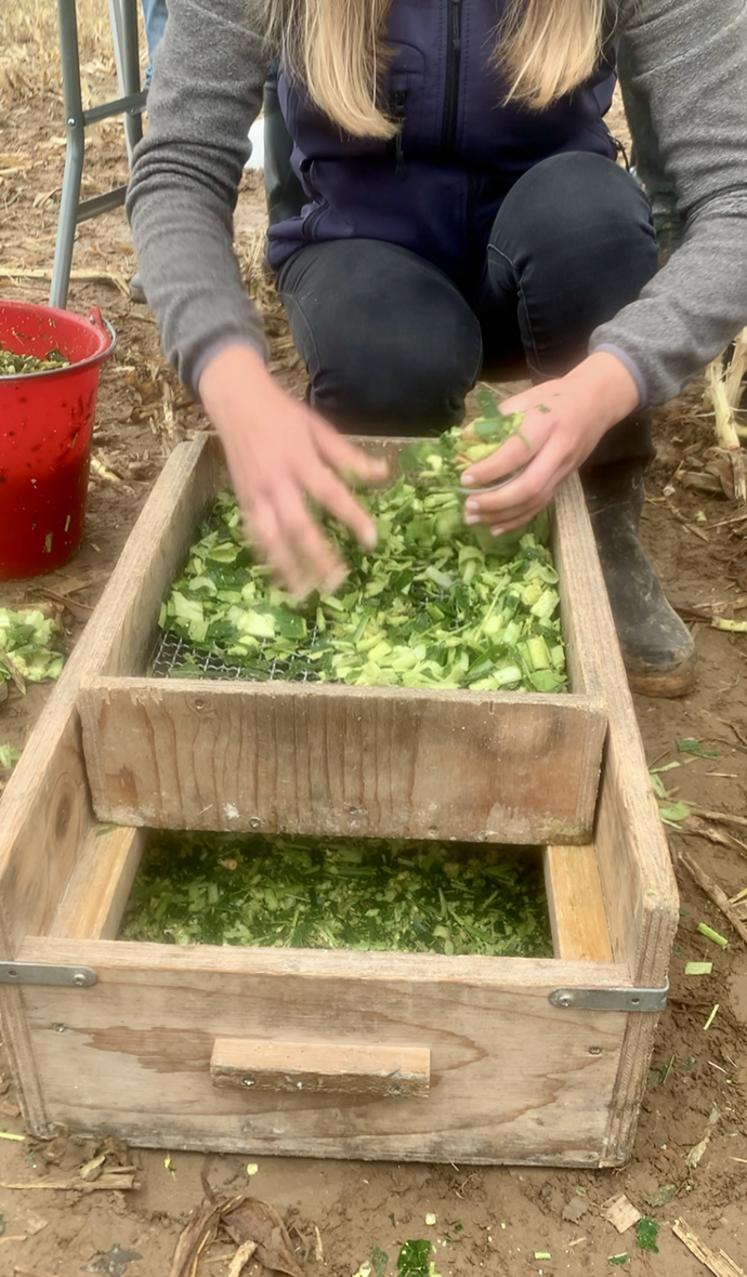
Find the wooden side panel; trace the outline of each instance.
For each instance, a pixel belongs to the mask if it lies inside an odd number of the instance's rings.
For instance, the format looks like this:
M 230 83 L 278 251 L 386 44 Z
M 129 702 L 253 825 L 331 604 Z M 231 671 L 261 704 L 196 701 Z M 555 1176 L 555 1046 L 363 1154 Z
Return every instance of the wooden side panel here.
M 618 645 L 609 606 L 605 612 L 606 593 L 598 562 L 593 533 L 587 512 L 580 480 L 574 474 L 563 484 L 554 501 L 552 512 L 552 545 L 555 564 L 559 571 L 559 584 L 561 620 L 571 691 L 596 695 L 601 690 L 597 674 L 599 654 L 597 646 L 601 641 L 603 652 Z
M 565 484 L 555 512 L 555 552 L 566 601 L 567 624 L 574 636 L 569 648 L 571 664 L 582 665 L 583 690 L 604 703 L 610 719 L 595 833 L 595 842 L 615 961 L 629 963 L 632 979 L 639 983 L 664 984 L 677 916 L 677 893 L 667 844 L 650 787 L 647 765 L 592 532 L 577 478 Z
M 95 809 L 102 820 L 183 829 L 288 831 L 308 834 L 483 840 L 534 844 L 588 839 L 593 821 L 606 719 L 599 709 L 579 697 L 410 691 L 406 689 L 132 679 L 94 681 L 83 688 L 80 700 L 86 756 Z
M 89 833 L 48 932 L 50 936 L 65 939 L 115 939 L 119 933 L 121 921 L 140 862 L 145 842 L 145 831 L 139 828 L 98 826 Z
M 42 940 L 27 942 L 22 955 L 32 961 L 83 962 L 97 971 L 100 983 L 88 990 L 29 988 L 22 991 L 51 1121 L 97 1136 L 112 1131 L 137 1145 L 314 1156 L 595 1166 L 604 1160 L 604 1142 L 625 1023 L 623 1014 L 561 1011 L 549 1005 L 548 992 L 560 985 L 614 985 L 624 974 L 611 965 L 504 959 L 442 958 L 418 955 L 261 951 Z M 382 1048 L 416 1047 L 431 1052 L 429 1097 L 273 1092 L 214 1088 L 209 1068 L 216 1038 L 248 1036 L 272 1043 L 369 1044 Z
M 612 956 L 596 853 L 594 845 L 566 846 L 551 846 L 545 847 L 544 860 L 546 889 L 555 956 L 564 960 L 579 961 L 612 962 Z
M 583 668 L 583 690 L 601 699 L 609 711 L 609 726 L 594 838 L 614 960 L 627 966 L 631 983 L 642 987 L 666 986 L 670 955 L 678 919 L 678 896 L 667 844 L 651 789 L 644 751 L 629 689 L 593 537 L 579 533 L 581 524 L 589 528 L 589 518 L 581 502 L 559 501 L 556 508 L 556 557 L 571 617 L 576 613 L 587 629 L 570 661 L 578 659 Z M 606 1143 L 609 1164 L 620 1164 L 630 1155 L 652 1050 L 657 1016 L 631 1015 L 628 1019 Z
M 132 533 L 99 604 L 43 712 L 0 801 L 0 957 L 11 957 L 25 934 L 48 928 L 93 823 L 76 703 L 82 677 L 97 673 L 116 674 L 136 667 L 146 644 L 151 641 L 159 602 L 192 541 L 195 523 L 214 489 L 212 452 L 201 438 L 192 444 L 178 446 L 170 457 Z
M 202 439 L 175 448 L 141 515 L 98 606 L 37 723 L 0 802 L 0 959 L 15 959 L 25 934 L 48 929 L 94 824 L 75 701 L 83 674 L 129 670 L 149 638 L 142 605 L 154 609 L 191 542 L 196 518 L 213 492 L 214 450 Z M 11 1069 L 22 1101 L 26 1123 L 38 1136 L 48 1133 L 48 1117 L 29 1042 L 21 990 L 0 988 L 0 1012 Z

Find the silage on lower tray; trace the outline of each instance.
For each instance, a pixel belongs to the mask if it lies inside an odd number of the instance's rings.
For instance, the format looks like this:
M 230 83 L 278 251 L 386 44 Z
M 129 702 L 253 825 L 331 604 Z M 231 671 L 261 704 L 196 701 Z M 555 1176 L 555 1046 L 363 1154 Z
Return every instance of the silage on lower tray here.
M 291 948 L 378 950 L 502 956 L 552 956 L 545 895 L 538 858 L 526 850 L 425 842 L 394 842 L 343 839 L 326 842 L 311 838 L 159 833 L 155 835 L 135 883 L 123 931 L 123 939 L 182 944 L 198 943 Z
M 239 512 L 230 493 L 220 494 L 183 571 L 160 612 L 161 630 L 187 641 L 188 650 L 168 672 L 171 676 L 210 675 L 203 656 L 245 669 L 247 678 L 261 680 L 276 677 L 371 686 L 393 685 L 443 689 L 561 691 L 568 685 L 560 626 L 558 580 L 549 549 L 549 520 L 543 515 L 523 531 L 493 539 L 485 528 L 468 528 L 463 521 L 455 460 L 462 436 L 454 429 L 435 442 L 417 445 L 399 477 L 388 489 L 364 495 L 380 531 L 376 552 L 368 555 L 351 545 L 337 526 L 327 529 L 350 565 L 350 576 L 339 594 L 298 605 L 272 584 L 266 568 L 255 562 L 243 539 Z

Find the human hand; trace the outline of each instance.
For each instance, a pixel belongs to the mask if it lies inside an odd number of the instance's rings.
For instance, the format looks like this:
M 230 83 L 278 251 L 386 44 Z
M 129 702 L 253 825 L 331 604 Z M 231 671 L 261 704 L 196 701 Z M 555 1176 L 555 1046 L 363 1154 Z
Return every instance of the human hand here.
M 330 594 L 340 587 L 347 574 L 346 568 L 308 509 L 309 498 L 348 527 L 367 550 L 373 549 L 377 541 L 374 521 L 351 494 L 342 476 L 354 476 L 369 483 L 383 480 L 387 472 L 386 463 L 371 458 L 348 441 L 310 409 L 291 398 L 268 373 L 259 355 L 245 346 L 236 345 L 219 352 L 205 367 L 198 384 L 201 400 L 222 441 L 234 488 L 250 539 L 273 569 L 278 581 L 299 599 L 316 589 Z
M 524 412 L 521 430 L 482 461 L 466 469 L 461 481 L 464 487 L 484 487 L 495 483 L 523 465 L 525 469 L 513 480 L 493 492 L 468 497 L 465 506 L 465 521 L 469 524 L 487 524 L 495 535 L 524 526 L 547 506 L 563 481 L 585 461 L 606 431 L 637 408 L 640 396 L 634 379 L 622 362 L 610 353 L 593 353 L 563 378 L 545 382 L 504 401 L 500 406 L 503 413 Z

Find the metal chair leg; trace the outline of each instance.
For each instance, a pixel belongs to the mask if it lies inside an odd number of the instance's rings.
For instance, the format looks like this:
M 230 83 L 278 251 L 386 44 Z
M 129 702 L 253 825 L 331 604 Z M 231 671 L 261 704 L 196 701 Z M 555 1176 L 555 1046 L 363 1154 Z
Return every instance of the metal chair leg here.
M 66 307 L 84 162 L 84 122 L 80 83 L 80 68 L 76 0 L 57 0 L 67 145 L 58 219 L 58 227 L 49 301 L 51 306 Z
M 141 90 L 141 79 L 139 57 L 137 0 L 108 0 L 117 75 L 120 97 L 136 96 Z M 124 113 L 124 122 L 128 161 L 131 162 L 133 150 L 142 136 L 142 120 L 141 111 Z
M 132 97 L 140 94 L 142 85 L 139 52 L 138 23 L 138 0 L 114 0 L 120 4 L 121 20 L 123 83 L 123 96 Z M 142 137 L 142 110 L 128 111 L 124 117 L 125 130 L 130 157 L 133 150 Z

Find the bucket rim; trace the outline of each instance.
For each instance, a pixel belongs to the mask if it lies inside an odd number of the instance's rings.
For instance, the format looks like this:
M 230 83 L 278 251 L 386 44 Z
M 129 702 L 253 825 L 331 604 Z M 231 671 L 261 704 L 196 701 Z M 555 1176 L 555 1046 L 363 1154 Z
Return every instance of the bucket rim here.
M 74 317 L 104 331 L 107 335 L 108 341 L 105 347 L 82 360 L 60 367 L 19 374 L 0 374 L 0 385 L 16 381 L 28 382 L 44 378 L 58 377 L 72 374 L 101 363 L 112 354 L 117 344 L 117 335 L 112 325 L 103 316 L 99 308 L 93 305 L 87 315 L 80 312 L 45 306 L 40 303 L 24 303 L 13 300 L 0 300 L 0 308 L 18 309 L 27 311 L 32 308 L 44 311 L 51 316 Z

